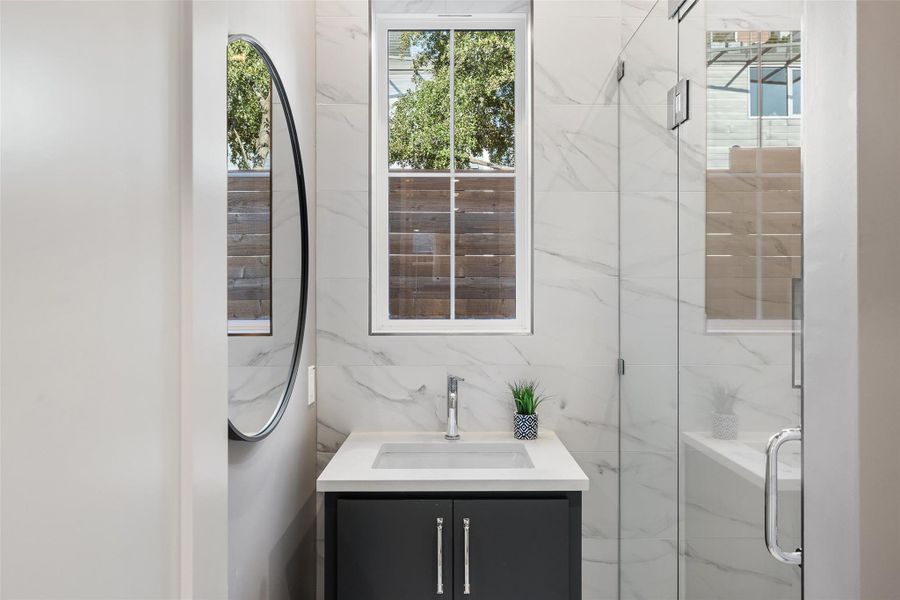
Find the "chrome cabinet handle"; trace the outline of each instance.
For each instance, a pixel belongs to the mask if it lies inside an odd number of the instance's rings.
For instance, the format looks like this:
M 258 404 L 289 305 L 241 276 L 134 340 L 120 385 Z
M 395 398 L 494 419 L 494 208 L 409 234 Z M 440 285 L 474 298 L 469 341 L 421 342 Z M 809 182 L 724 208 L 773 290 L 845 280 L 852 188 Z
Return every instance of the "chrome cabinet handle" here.
M 463 595 L 469 595 L 471 590 L 470 585 L 470 535 L 470 518 L 463 518 L 464 536 L 464 584 Z
M 802 432 L 800 428 L 787 428 L 772 436 L 768 443 L 766 453 L 765 500 L 764 518 L 765 524 L 765 543 L 770 554 L 778 561 L 786 564 L 795 565 L 802 565 L 802 550 L 787 552 L 779 547 L 778 541 L 778 452 L 783 444 L 790 441 L 802 441 Z
M 436 518 L 437 534 L 437 595 L 443 595 L 443 522 L 443 518 Z

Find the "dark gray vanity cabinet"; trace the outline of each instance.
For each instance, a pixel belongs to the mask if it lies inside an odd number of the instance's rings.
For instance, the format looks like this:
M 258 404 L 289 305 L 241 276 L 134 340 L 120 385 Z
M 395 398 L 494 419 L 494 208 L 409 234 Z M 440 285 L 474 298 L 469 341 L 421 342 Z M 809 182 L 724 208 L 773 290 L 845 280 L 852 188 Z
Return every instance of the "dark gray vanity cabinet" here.
M 325 600 L 581 600 L 581 497 L 579 492 L 555 493 L 517 493 L 389 494 L 327 493 L 325 500 Z
M 543 600 L 570 598 L 568 504 L 565 499 L 474 499 L 454 501 L 454 588 L 463 591 L 464 596 L 457 593 L 456 598 L 470 598 L 474 600 Z M 466 566 L 468 562 L 469 594 L 465 593 Z M 465 556 L 466 546 L 466 527 L 468 527 L 468 561 Z
M 340 576 L 337 581 L 336 598 L 343 600 L 423 600 L 429 598 L 453 598 L 453 588 L 451 575 L 452 553 L 452 501 L 435 499 L 342 499 L 337 502 L 338 527 L 335 547 L 337 563 L 340 567 Z M 442 594 L 438 595 L 438 582 L 442 583 Z M 438 574 L 439 562 L 441 566 L 440 578 Z

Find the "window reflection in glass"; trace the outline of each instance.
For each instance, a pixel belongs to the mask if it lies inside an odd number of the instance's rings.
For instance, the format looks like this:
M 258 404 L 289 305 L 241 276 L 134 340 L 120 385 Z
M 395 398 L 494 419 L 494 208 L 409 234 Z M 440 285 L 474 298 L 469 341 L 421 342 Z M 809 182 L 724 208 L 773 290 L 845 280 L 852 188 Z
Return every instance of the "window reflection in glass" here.
M 763 116 L 788 116 L 787 68 L 778 68 L 766 67 L 764 68 L 751 68 L 750 73 L 750 116 L 758 116 L 761 110 Z
M 706 317 L 719 323 L 717 327 L 730 328 L 731 323 L 752 320 L 780 321 L 790 327 L 793 311 L 793 281 L 800 277 L 802 248 L 801 129 L 801 61 L 799 32 L 736 31 L 732 32 L 708 32 L 706 104 L 707 124 L 706 219 Z
M 802 99 L 802 94 L 801 70 L 799 67 L 792 70 L 792 89 L 791 93 L 792 97 L 792 113 L 795 115 L 801 115 Z

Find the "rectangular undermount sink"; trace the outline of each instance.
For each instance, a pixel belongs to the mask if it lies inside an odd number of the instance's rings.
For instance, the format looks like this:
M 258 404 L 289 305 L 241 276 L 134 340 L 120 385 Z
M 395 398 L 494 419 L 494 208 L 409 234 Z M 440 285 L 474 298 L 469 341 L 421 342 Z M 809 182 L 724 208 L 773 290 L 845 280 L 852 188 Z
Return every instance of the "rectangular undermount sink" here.
M 524 445 L 520 443 L 483 443 L 452 441 L 444 442 L 400 443 L 386 443 L 382 444 L 372 466 L 375 469 L 533 469 L 534 465 Z

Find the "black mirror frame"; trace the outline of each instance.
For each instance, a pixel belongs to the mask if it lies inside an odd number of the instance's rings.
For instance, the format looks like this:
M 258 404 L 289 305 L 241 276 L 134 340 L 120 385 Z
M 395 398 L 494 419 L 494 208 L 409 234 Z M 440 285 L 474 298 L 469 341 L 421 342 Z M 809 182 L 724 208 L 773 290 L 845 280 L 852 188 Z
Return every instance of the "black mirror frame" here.
M 273 85 L 278 93 L 284 111 L 291 143 L 298 186 L 301 245 L 301 271 L 299 313 L 289 377 L 277 409 L 264 428 L 252 435 L 245 434 L 236 428 L 229 417 L 228 423 L 229 439 L 248 442 L 257 442 L 268 436 L 278 425 L 287 407 L 296 381 L 302 349 L 308 303 L 309 271 L 309 223 L 306 188 L 299 141 L 291 108 L 281 79 L 269 55 L 258 41 L 251 36 L 243 34 L 234 34 L 228 36 L 228 43 L 239 40 L 248 43 L 260 54 L 270 73 Z

